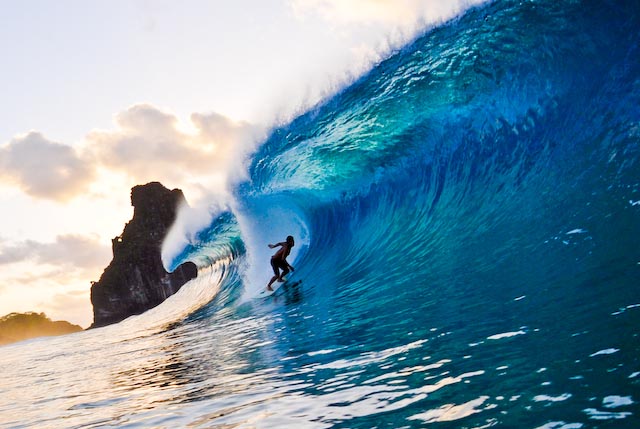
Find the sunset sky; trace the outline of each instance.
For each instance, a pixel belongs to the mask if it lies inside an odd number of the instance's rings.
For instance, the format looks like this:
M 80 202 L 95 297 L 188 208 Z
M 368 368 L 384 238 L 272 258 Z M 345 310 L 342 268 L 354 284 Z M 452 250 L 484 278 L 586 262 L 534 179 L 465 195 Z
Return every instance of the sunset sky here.
M 239 157 L 252 151 L 272 125 L 286 120 L 342 87 L 425 27 L 449 18 L 479 0 L 238 0 L 234 1 L 96 0 L 23 0 L 2 2 L 0 40 L 2 94 L 0 136 L 0 316 L 16 311 L 42 311 L 55 320 L 63 319 L 87 327 L 91 322 L 90 281 L 98 279 L 111 259 L 111 239 L 119 234 L 132 215 L 129 197 L 131 186 L 155 180 L 170 188 L 182 188 L 190 204 L 206 201 L 205 194 L 222 192 L 230 175 L 241 175 Z

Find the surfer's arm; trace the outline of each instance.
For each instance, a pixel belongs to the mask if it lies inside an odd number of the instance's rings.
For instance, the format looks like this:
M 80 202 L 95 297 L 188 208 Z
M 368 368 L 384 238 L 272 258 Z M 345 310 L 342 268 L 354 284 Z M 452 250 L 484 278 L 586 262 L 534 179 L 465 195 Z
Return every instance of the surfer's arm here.
M 285 243 L 286 242 L 279 242 L 281 243 L 272 244 L 268 244 L 269 249 L 270 248 L 274 248 L 279 246 L 283 246 Z

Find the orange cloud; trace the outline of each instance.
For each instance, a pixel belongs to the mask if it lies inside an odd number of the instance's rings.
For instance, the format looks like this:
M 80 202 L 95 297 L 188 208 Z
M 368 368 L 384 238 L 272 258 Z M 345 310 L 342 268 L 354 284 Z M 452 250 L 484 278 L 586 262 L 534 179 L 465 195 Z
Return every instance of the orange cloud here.
M 81 152 L 67 145 L 50 141 L 38 132 L 31 132 L 24 136 L 17 137 L 4 147 L 0 147 L 0 183 L 17 186 L 24 192 L 33 197 L 65 202 L 88 191 L 98 178 L 98 168 L 122 174 L 131 179 L 131 186 L 150 181 L 167 182 L 168 186 L 182 187 L 188 184 L 200 183 L 206 187 L 209 178 L 215 177 L 218 184 L 225 183 L 228 178 L 242 176 L 244 172 L 242 161 L 264 135 L 262 130 L 246 122 L 237 122 L 216 113 L 201 114 L 196 112 L 190 117 L 192 131 L 183 131 L 177 117 L 148 104 L 139 104 L 115 115 L 115 130 L 94 130 L 87 135 Z
M 219 114 L 192 114 L 191 120 L 195 132 L 189 133 L 181 130 L 176 117 L 148 104 L 139 104 L 132 107 L 116 116 L 116 130 L 91 132 L 87 137 L 87 142 L 96 162 L 110 170 L 122 172 L 140 183 L 153 180 L 167 180 L 173 186 L 179 186 L 184 181 L 217 173 L 224 175 L 231 173 L 231 169 L 240 167 L 238 162 L 253 146 L 261 133 L 253 126 L 244 122 L 235 122 Z
M 27 261 L 39 264 L 56 266 L 87 273 L 92 275 L 98 270 L 104 267 L 109 262 L 111 255 L 111 248 L 97 241 L 97 237 L 74 235 L 60 235 L 51 243 L 45 243 L 29 240 L 11 244 L 0 244 L 0 266 Z
M 79 155 L 72 147 L 51 141 L 38 132 L 31 132 L 24 136 L 17 137 L 10 141 L 8 145 L 0 148 L 0 180 L 16 185 L 26 193 L 32 197 L 65 201 L 80 193 L 85 192 L 95 176 L 94 166 Z

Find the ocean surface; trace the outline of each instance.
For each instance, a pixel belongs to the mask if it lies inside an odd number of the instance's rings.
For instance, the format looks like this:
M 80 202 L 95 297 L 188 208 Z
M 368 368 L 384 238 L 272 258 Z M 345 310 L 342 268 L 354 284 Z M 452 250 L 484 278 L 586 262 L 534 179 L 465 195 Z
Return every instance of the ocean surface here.
M 59 337 L 37 339 L 0 348 L 0 428 L 548 428 L 640 428 L 640 1 L 496 1 L 470 10 L 453 20 L 426 31 L 342 91 L 287 124 L 274 129 L 250 159 L 248 179 L 234 186 L 232 201 L 221 205 L 209 225 L 190 237 L 168 263 L 169 267 L 191 259 L 200 265 L 200 277 L 155 309 L 112 326 Z M 271 276 L 268 245 L 292 234 L 297 242 L 289 261 L 297 268 L 286 285 L 271 299 L 254 299 Z

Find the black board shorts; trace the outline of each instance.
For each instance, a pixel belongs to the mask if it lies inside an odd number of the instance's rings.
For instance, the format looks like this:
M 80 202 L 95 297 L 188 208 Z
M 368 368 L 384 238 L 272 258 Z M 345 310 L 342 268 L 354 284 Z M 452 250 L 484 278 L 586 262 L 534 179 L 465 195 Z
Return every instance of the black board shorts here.
M 288 265 L 285 260 L 273 258 L 271 260 L 271 265 L 275 274 L 279 277 L 279 269 L 281 269 L 285 272 L 289 271 Z

